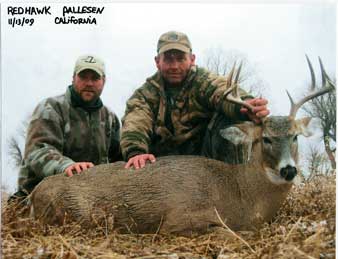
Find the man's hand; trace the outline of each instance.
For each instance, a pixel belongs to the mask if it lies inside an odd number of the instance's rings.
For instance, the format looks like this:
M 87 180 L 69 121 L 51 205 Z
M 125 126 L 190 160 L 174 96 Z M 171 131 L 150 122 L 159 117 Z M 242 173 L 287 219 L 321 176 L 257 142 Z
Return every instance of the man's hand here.
M 240 112 L 244 114 L 247 114 L 250 120 L 257 124 L 261 123 L 261 119 L 269 115 L 270 111 L 267 109 L 267 105 L 268 101 L 266 99 L 262 98 L 256 98 L 252 99 L 248 99 L 244 101 L 250 104 L 255 107 L 254 108 L 253 111 L 250 111 L 246 108 L 241 108 Z
M 154 163 L 156 160 L 154 155 L 152 154 L 140 154 L 142 155 L 137 155 L 129 159 L 126 165 L 125 166 L 126 170 L 127 169 L 131 167 L 134 166 L 135 169 L 143 168 L 148 160 L 152 163 Z
M 79 174 L 85 170 L 94 166 L 94 164 L 90 162 L 79 162 L 75 163 L 66 168 L 64 172 L 65 172 L 66 175 L 70 177 L 73 176 L 73 171 L 74 169 L 76 173 Z

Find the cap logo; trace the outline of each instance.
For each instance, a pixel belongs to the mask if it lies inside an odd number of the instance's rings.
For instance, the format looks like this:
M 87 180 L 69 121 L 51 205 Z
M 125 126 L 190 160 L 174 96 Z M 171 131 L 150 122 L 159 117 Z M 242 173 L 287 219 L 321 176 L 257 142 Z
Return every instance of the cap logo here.
M 84 62 L 89 63 L 96 63 L 96 61 L 94 57 L 92 56 L 88 56 L 84 61 Z
M 172 35 L 168 35 L 168 40 L 174 41 L 178 41 L 178 35 L 176 34 L 170 34 Z

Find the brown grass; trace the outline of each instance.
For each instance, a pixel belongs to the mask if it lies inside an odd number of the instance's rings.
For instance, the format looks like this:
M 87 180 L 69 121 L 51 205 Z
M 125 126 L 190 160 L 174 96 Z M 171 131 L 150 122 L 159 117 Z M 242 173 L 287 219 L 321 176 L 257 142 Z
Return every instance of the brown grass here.
M 221 259 L 244 258 L 335 258 L 335 176 L 319 176 L 309 182 L 293 188 L 287 200 L 273 222 L 265 224 L 262 229 L 253 232 L 217 233 L 189 238 L 165 235 L 123 235 L 117 234 L 108 226 L 89 231 L 82 229 L 79 225 L 69 224 L 59 227 L 44 226 L 33 220 L 17 216 L 20 212 L 18 205 L 3 205 L 2 210 L 2 258 L 32 258 L 36 259 L 55 258 L 69 259 L 84 258 L 112 258 L 117 259 L 130 258 L 149 259 L 166 258 L 170 259 L 215 258 Z

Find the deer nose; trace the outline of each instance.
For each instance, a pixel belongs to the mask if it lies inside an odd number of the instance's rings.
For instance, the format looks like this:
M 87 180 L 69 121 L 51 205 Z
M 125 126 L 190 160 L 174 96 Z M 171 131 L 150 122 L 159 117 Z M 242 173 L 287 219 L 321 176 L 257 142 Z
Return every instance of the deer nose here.
M 287 166 L 282 168 L 280 171 L 280 173 L 281 177 L 288 181 L 289 181 L 293 180 L 297 173 L 297 168 L 293 166 L 287 165 Z

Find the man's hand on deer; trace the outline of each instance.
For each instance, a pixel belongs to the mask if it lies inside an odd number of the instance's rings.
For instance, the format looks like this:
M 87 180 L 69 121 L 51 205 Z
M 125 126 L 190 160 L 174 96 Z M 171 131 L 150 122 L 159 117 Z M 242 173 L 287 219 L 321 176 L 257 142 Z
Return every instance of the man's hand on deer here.
M 139 154 L 141 155 L 137 155 L 130 158 L 124 168 L 127 169 L 133 167 L 135 168 L 133 169 L 138 169 L 143 168 L 146 164 L 147 161 L 149 161 L 152 163 L 154 163 L 156 160 L 155 156 L 152 154 Z

